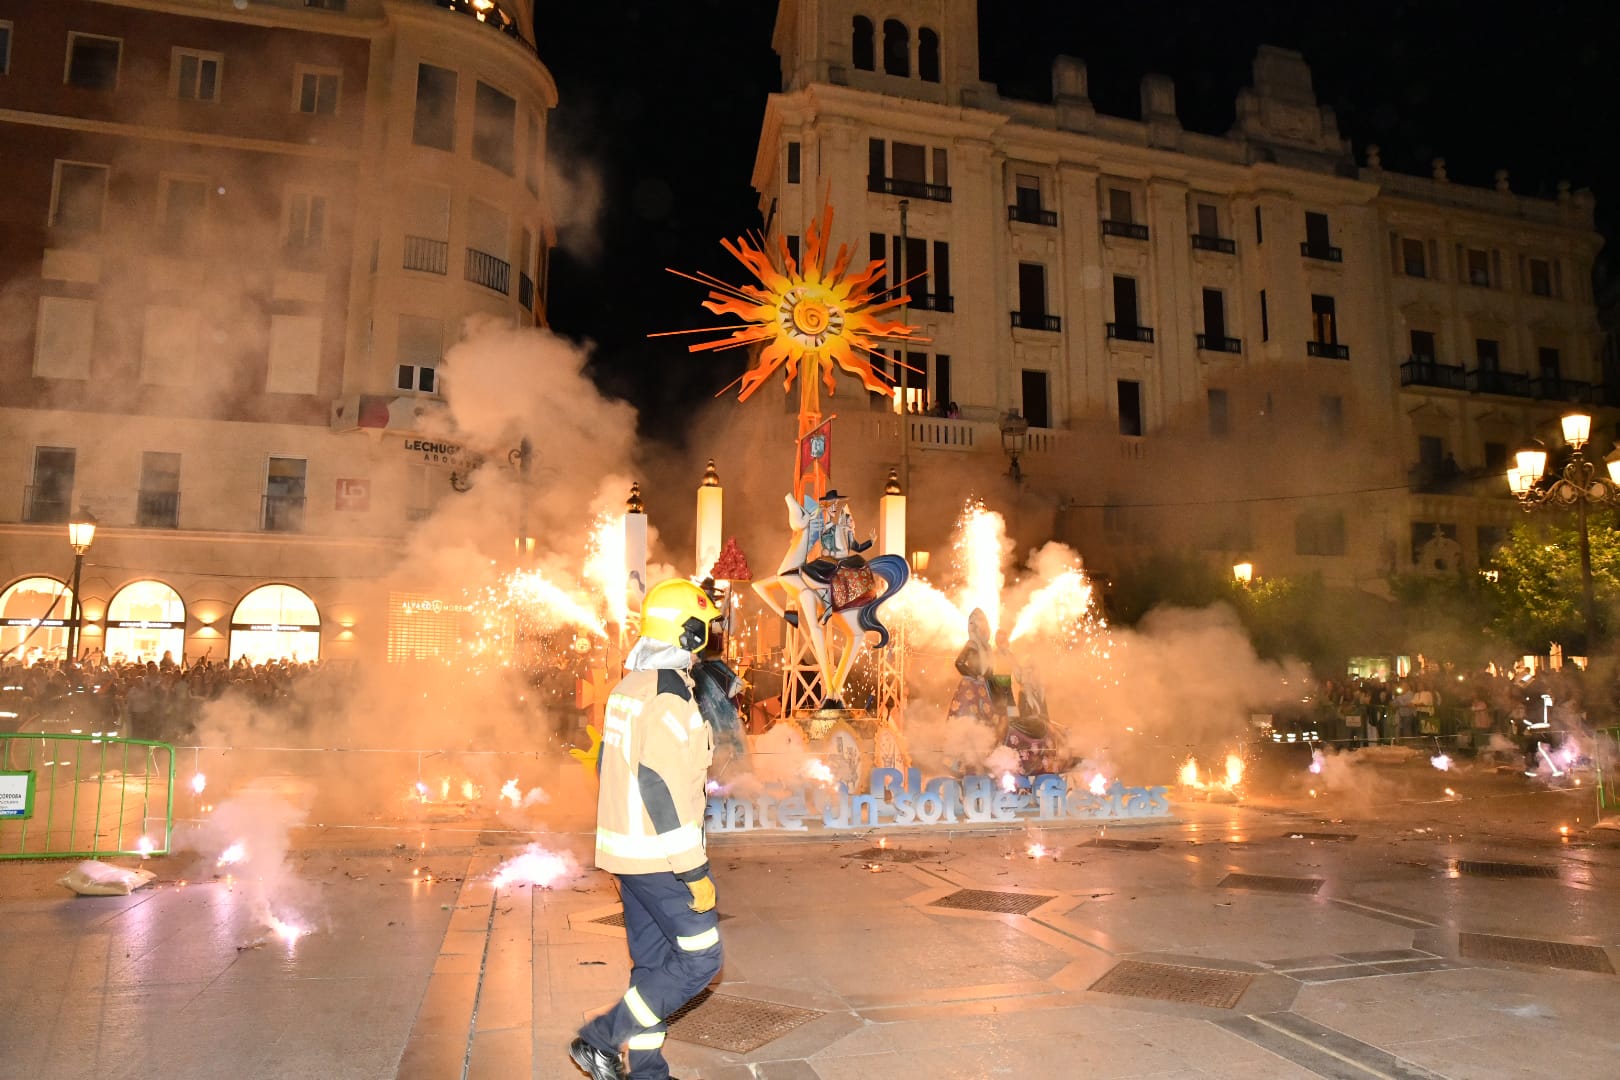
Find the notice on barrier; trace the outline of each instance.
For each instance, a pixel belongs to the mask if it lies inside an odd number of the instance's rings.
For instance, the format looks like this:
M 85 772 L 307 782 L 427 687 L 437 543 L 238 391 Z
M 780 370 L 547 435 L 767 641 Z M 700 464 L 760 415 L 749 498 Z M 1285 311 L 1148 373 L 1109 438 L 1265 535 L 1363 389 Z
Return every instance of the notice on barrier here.
M 34 792 L 34 773 L 30 771 L 0 771 L 0 819 L 27 819 L 32 817 Z

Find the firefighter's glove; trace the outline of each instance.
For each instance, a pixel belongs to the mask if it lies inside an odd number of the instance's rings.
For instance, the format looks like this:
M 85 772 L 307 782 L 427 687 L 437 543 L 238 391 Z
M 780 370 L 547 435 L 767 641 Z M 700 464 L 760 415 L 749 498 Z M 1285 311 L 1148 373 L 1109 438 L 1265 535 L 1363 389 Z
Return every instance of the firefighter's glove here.
M 585 749 L 572 748 L 568 752 L 575 760 L 589 772 L 594 773 L 599 772 L 599 762 L 602 741 L 601 732 L 593 725 L 587 725 L 587 732 L 590 738 L 590 746 Z
M 711 877 L 706 875 L 695 880 L 685 882 L 693 897 L 689 906 L 694 912 L 705 913 L 712 910 L 716 904 L 716 889 Z

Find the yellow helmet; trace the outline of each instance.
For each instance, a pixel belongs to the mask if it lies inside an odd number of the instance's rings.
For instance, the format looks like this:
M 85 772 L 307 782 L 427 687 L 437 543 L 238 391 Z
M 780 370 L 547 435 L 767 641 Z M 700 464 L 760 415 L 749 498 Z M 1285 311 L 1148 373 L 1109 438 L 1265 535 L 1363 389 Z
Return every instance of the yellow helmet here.
M 692 653 L 700 652 L 707 643 L 710 622 L 720 617 L 721 613 L 714 601 L 697 585 L 685 579 L 675 578 L 658 583 L 649 590 L 643 602 L 641 621 L 641 637 L 674 644 Z

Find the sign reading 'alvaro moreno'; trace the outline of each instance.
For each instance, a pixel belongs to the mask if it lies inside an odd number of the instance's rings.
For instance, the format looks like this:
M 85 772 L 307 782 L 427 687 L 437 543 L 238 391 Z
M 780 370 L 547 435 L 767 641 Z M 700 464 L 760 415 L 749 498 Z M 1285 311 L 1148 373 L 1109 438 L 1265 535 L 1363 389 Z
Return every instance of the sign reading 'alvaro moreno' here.
M 1166 786 L 1130 787 L 1116 780 L 1098 795 L 1077 779 L 1054 773 L 1016 779 L 1010 791 L 996 778 L 985 775 L 934 778 L 924 783 L 918 770 L 872 769 L 866 794 L 853 795 L 842 782 L 833 790 L 805 785 L 742 799 L 719 793 L 707 800 L 706 828 L 710 835 L 772 830 L 807 831 L 813 826 L 832 831 L 889 826 L 946 826 L 977 823 L 998 824 L 1142 820 L 1169 817 L 1170 809 Z

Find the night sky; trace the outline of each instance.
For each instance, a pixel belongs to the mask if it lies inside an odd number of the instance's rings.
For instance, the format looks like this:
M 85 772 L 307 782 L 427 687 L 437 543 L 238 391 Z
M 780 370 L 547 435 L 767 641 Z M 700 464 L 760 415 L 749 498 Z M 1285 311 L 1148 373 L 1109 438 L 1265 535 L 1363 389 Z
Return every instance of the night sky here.
M 1250 83 L 1254 50 L 1263 43 L 1299 49 L 1311 66 L 1318 100 L 1333 106 L 1361 164 L 1369 142 L 1380 145 L 1385 169 L 1428 175 L 1432 157 L 1444 156 L 1453 182 L 1490 187 L 1497 168 L 1508 168 L 1516 192 L 1552 196 L 1560 178 L 1595 191 L 1609 267 L 1620 268 L 1614 241 L 1620 212 L 1620 3 L 1467 4 L 1449 0 L 1339 5 L 1291 2 L 1199 3 L 980 0 L 981 75 L 1010 96 L 1049 101 L 1051 58 L 1062 52 L 1087 61 L 1091 96 L 1099 112 L 1136 117 L 1141 75 L 1156 70 L 1176 79 L 1179 119 L 1190 129 L 1220 134 L 1232 125 L 1236 92 Z M 553 119 L 553 159 L 590 162 L 603 179 L 603 208 L 591 255 L 559 250 L 552 263 L 550 312 L 555 330 L 596 343 L 594 373 L 601 388 L 638 406 L 647 435 L 676 435 L 682 417 L 741 371 L 742 354 L 689 358 L 679 344 L 647 341 L 647 332 L 711 325 L 700 286 L 665 273 L 664 267 L 707 270 L 735 280 L 740 270 L 717 241 L 762 224 L 749 179 L 766 96 L 779 87 L 779 67 L 769 44 L 777 6 L 769 0 L 621 0 L 593 3 L 536 1 L 540 53 L 559 85 L 560 103 Z

